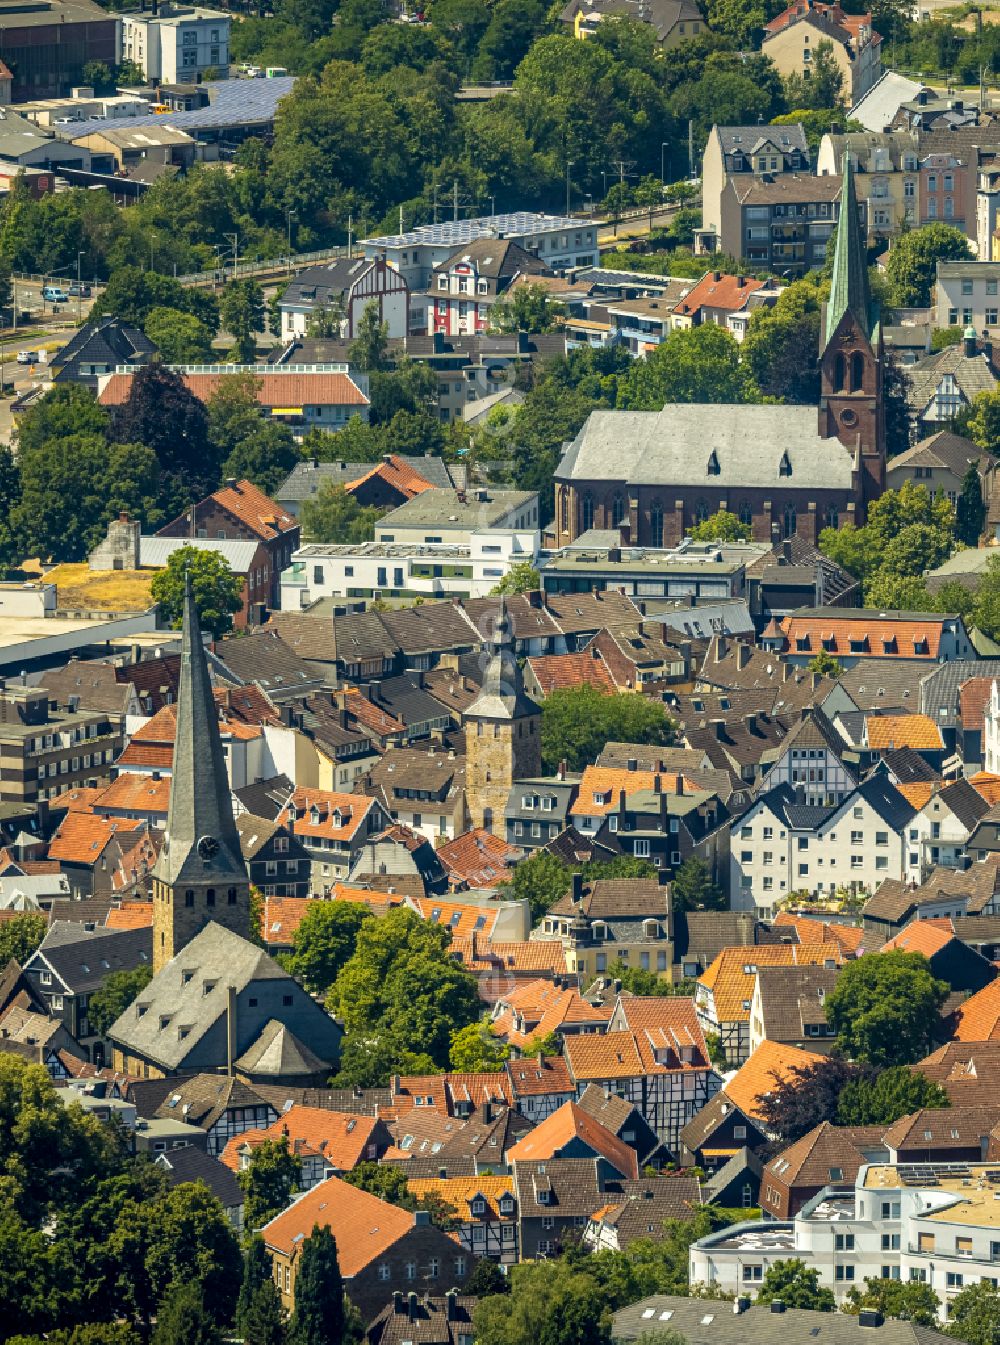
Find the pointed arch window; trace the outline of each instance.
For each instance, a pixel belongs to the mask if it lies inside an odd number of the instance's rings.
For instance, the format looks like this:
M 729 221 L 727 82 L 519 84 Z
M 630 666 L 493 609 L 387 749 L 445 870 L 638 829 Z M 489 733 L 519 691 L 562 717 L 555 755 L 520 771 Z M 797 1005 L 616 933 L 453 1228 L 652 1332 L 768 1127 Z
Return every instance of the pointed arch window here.
M 625 514 L 625 502 L 621 493 L 616 493 L 612 502 L 612 526 L 617 527 L 623 522 Z
M 654 501 L 651 506 L 650 513 L 650 545 L 654 547 L 663 547 L 663 514 L 662 507 L 659 501 Z
M 841 390 L 845 388 L 846 384 L 846 361 L 843 353 L 838 353 L 835 358 L 833 384 L 834 390 Z
M 738 511 L 738 515 L 740 523 L 748 526 L 753 524 L 753 509 L 752 505 L 749 501 L 745 500 L 740 503 Z
M 581 509 L 582 517 L 582 529 L 585 531 L 593 527 L 594 517 L 594 505 L 592 496 L 588 493 L 583 497 Z
M 695 506 L 695 519 L 696 523 L 700 523 L 704 522 L 709 518 L 710 514 L 708 503 L 703 499 L 699 499 Z
M 863 389 L 865 364 L 863 354 L 856 350 L 851 356 L 851 392 L 860 391 Z
M 786 449 L 782 454 L 779 464 L 779 477 L 790 477 L 792 474 L 792 466 L 790 458 Z
M 839 526 L 839 508 L 835 505 L 829 505 L 825 512 L 825 526 L 836 530 Z
M 569 505 L 568 490 L 564 488 L 560 492 L 560 525 L 562 533 L 569 531 Z
M 797 511 L 795 505 L 791 503 L 787 503 L 784 508 L 783 513 L 783 536 L 788 539 L 795 534 L 797 522 Z
M 707 467 L 707 474 L 710 476 L 720 476 L 721 470 L 717 453 L 713 450 L 709 457 Z

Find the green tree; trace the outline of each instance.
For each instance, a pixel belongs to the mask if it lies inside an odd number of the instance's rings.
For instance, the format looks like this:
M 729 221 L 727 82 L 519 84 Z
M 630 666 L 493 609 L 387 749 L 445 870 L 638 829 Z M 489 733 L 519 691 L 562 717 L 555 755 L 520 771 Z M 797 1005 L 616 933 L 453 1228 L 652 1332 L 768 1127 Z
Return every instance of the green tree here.
M 385 1034 L 396 1050 L 425 1053 L 441 1068 L 447 1063 L 452 1032 L 479 1019 L 479 1000 L 475 978 L 450 957 L 450 931 L 423 920 L 412 911 L 401 906 L 379 920 L 365 922 L 358 931 L 355 952 L 342 969 L 327 999 L 327 1007 L 338 1013 L 349 1035 Z
M 495 1072 L 503 1068 L 510 1055 L 510 1049 L 490 1034 L 488 1029 L 483 1023 L 470 1023 L 452 1033 L 450 1053 L 451 1068 L 461 1073 Z
M 930 223 L 905 233 L 895 240 L 886 265 L 886 277 L 889 285 L 890 301 L 896 307 L 923 307 L 929 304 L 938 261 L 966 259 L 972 254 L 968 240 L 958 228 L 942 223 Z
M 179 1284 L 171 1289 L 157 1313 L 157 1322 L 152 1338 L 152 1345 L 222 1345 L 222 1338 L 212 1314 L 205 1305 L 201 1288 L 198 1283 L 190 1284 Z
M 383 1164 L 371 1161 L 360 1162 L 351 1172 L 343 1174 L 343 1180 L 356 1187 L 387 1202 L 403 1208 L 413 1208 L 416 1202 L 409 1192 L 407 1176 L 402 1167 L 394 1164 Z
M 917 1282 L 865 1277 L 863 1290 L 852 1286 L 840 1310 L 854 1316 L 864 1310 L 879 1311 L 884 1317 L 911 1321 L 916 1325 L 936 1329 L 939 1324 L 938 1310 L 941 1302 L 929 1285 Z
M 991 556 L 987 563 L 986 569 L 974 594 L 970 614 L 972 624 L 993 640 L 1000 634 L 1000 556 Z M 942 590 L 939 596 L 942 604 L 946 598 L 953 602 L 953 594 Z
M 962 1289 L 949 1304 L 949 1334 L 969 1345 L 996 1345 L 1000 1338 L 1000 1293 L 984 1279 Z
M 810 672 L 817 675 L 835 679 L 839 677 L 843 670 L 839 661 L 825 649 L 819 649 L 806 666 Z
M 171 277 L 130 265 L 115 267 L 106 287 L 95 300 L 91 310 L 91 317 L 116 316 L 124 322 L 145 329 L 145 323 L 152 309 L 167 308 L 193 315 L 214 334 L 218 327 L 218 306 L 213 296 L 193 287 L 186 287 Z
M 0 924 L 0 967 L 6 966 L 10 959 L 15 959 L 23 966 L 45 938 L 48 928 L 48 921 L 46 915 L 26 912 L 16 915 Z
M 856 1079 L 846 1082 L 840 1093 L 836 1115 L 837 1125 L 889 1125 L 902 1117 L 924 1108 L 945 1108 L 951 1106 L 948 1094 L 937 1084 L 918 1071 L 904 1066 L 893 1066 L 879 1071 L 874 1079 L 862 1073 Z
M 675 911 L 722 910 L 728 909 L 728 900 L 726 894 L 712 879 L 710 869 L 706 862 L 696 856 L 691 856 L 677 868 L 671 883 L 673 907 Z
M 288 1334 L 286 1318 L 279 1293 L 273 1281 L 268 1278 L 257 1288 L 245 1314 L 244 1337 L 247 1345 L 286 1345 Z
M 829 1312 L 835 1309 L 835 1300 L 833 1291 L 818 1284 L 818 1272 L 815 1268 L 806 1266 L 800 1258 L 773 1261 L 768 1267 L 756 1297 L 757 1304 L 765 1304 L 778 1299 L 790 1308 Z
M 475 1259 L 472 1271 L 464 1286 L 464 1292 L 477 1298 L 484 1298 L 494 1295 L 506 1294 L 510 1292 L 509 1280 L 497 1263 L 486 1257 L 480 1257 Z
M 486 1298 L 477 1305 L 474 1314 L 474 1332 L 477 1345 L 609 1345 L 611 1338 L 611 1314 L 604 1296 L 592 1277 L 557 1260 L 515 1266 L 510 1268 L 511 1294 Z
M 491 592 L 492 595 L 509 595 L 537 591 L 541 588 L 541 581 L 539 573 L 529 561 L 521 561 L 512 566 Z
M 202 321 L 193 315 L 173 308 L 157 307 L 150 310 L 144 322 L 144 333 L 157 348 L 163 360 L 170 364 L 190 364 L 209 363 L 212 358 L 212 333 Z
M 1000 391 L 982 392 L 974 398 L 966 422 L 964 431 L 978 447 L 996 456 L 1000 456 Z
M 15 534 L 12 524 L 14 515 L 21 498 L 21 479 L 19 470 L 10 447 L 6 445 L 0 445 L 0 564 L 10 563 L 22 558 L 20 537 Z
M 195 606 L 203 629 L 217 639 L 232 628 L 232 616 L 242 605 L 243 580 L 233 573 L 224 557 L 214 552 L 183 546 L 171 553 L 166 567 L 158 571 L 152 580 L 151 591 L 163 617 L 174 629 L 179 629 L 182 623 L 186 576 L 190 576 Z
M 245 373 L 221 379 L 218 388 L 206 403 L 208 437 L 218 460 L 222 461 L 224 478 L 249 479 L 268 495 L 273 494 L 301 459 L 290 428 L 279 422 L 263 418 L 257 395 L 259 382 L 250 372 Z
M 357 1028 L 342 1039 L 338 1073 L 332 1082 L 335 1088 L 364 1088 L 385 1087 L 393 1074 L 418 1075 L 440 1073 L 442 1069 L 427 1053 L 411 1049 L 405 1037 L 388 1028 L 376 1026 L 372 1028 Z
M 935 353 L 960 343 L 963 338 L 963 329 L 960 325 L 943 328 L 935 328 L 931 333 L 931 352 Z
M 618 401 L 619 407 L 636 410 L 660 410 L 666 403 L 740 403 L 761 401 L 760 394 L 746 364 L 740 360 L 739 344 L 726 328 L 708 324 L 697 327 L 672 331 L 645 359 L 636 361 L 622 380 Z
M 247 1167 L 237 1172 L 237 1180 L 244 1195 L 244 1224 L 250 1231 L 258 1230 L 288 1206 L 294 1193 L 298 1190 L 301 1177 L 301 1163 L 289 1147 L 287 1137 L 283 1136 L 277 1140 L 266 1140 L 254 1148 Z
M 293 937 L 292 953 L 285 960 L 286 968 L 314 994 L 325 995 L 355 950 L 358 933 L 365 921 L 372 918 L 371 909 L 362 904 L 340 901 L 323 902 L 314 900 L 309 905 Z
M 50 556 L 57 561 L 82 561 L 105 534 L 108 522 L 122 512 L 149 520 L 158 521 L 157 499 L 159 475 L 154 454 L 139 442 L 108 445 L 104 438 L 87 434 L 54 438 L 19 454 L 20 498 L 12 514 L 11 527 L 24 555 Z
M 616 961 L 608 968 L 607 975 L 612 981 L 620 981 L 623 990 L 637 996 L 652 997 L 666 997 L 671 995 L 674 989 L 669 980 L 662 978 L 653 972 L 631 967 L 620 961 Z
M 541 749 L 544 769 L 552 772 L 564 760 L 571 771 L 579 770 L 595 759 L 608 741 L 642 744 L 665 744 L 671 740 L 674 727 L 662 704 L 633 693 L 606 695 L 588 684 L 553 691 L 546 699 L 542 708 Z
M 551 298 L 544 286 L 536 283 L 517 284 L 491 309 L 491 327 L 494 331 L 510 333 L 522 332 L 531 333 L 543 333 L 552 331 L 565 312 L 564 306 Z
M 821 306 L 828 295 L 829 282 L 817 274 L 794 281 L 783 289 L 773 307 L 762 307 L 753 312 L 741 353 L 763 394 L 790 402 L 815 405 L 820 396 L 819 343 Z
M 549 851 L 539 848 L 513 868 L 510 881 L 500 889 L 506 898 L 512 900 L 528 900 L 532 921 L 537 922 L 569 890 L 571 879 L 571 870 Z
M 312 309 L 307 316 L 305 334 L 310 339 L 341 339 L 346 316 L 343 301 L 339 296 L 335 296 L 322 306 Z
M 225 289 L 219 309 L 220 320 L 224 329 L 233 337 L 236 362 L 244 364 L 252 364 L 256 356 L 256 345 L 255 334 L 263 332 L 265 315 L 263 291 L 259 283 L 253 279 L 233 280 Z
M 930 1048 L 938 1012 L 948 993 L 947 985 L 933 977 L 927 959 L 920 954 L 894 951 L 867 956 L 846 964 L 826 1000 L 827 1021 L 836 1033 L 839 1047 L 846 1055 L 881 1067 L 911 1063 L 923 1057 Z
M 291 1332 L 295 1345 L 343 1345 L 345 1318 L 343 1285 L 335 1240 L 329 1228 L 314 1225 L 311 1234 L 302 1242 L 295 1291 L 295 1307 L 291 1325 Z
M 270 1281 L 273 1272 L 271 1258 L 262 1239 L 259 1234 L 252 1234 L 246 1239 L 244 1252 L 242 1280 L 236 1307 L 235 1320 L 237 1330 L 246 1337 L 247 1334 L 246 1320 L 257 1293 L 263 1283 Z
M 977 546 L 983 529 L 986 514 L 981 480 L 977 463 L 971 461 L 963 478 L 961 491 L 956 508 L 956 535 L 958 540 L 968 546 L 973 547 Z
M 133 969 L 114 972 L 107 976 L 99 988 L 89 998 L 88 1017 L 93 1031 L 102 1036 L 107 1034 L 108 1030 L 152 979 L 152 968 L 147 965 Z
M 373 539 L 374 528 L 384 511 L 374 507 L 364 507 L 342 486 L 325 480 L 314 495 L 303 501 L 301 512 L 303 534 L 311 541 L 334 544 L 355 544 Z
M 114 411 L 108 437 L 119 443 L 143 444 L 154 452 L 159 466 L 159 508 L 171 520 L 193 501 L 202 499 L 218 486 L 221 461 L 209 439 L 206 408 L 187 388 L 180 376 L 158 362 L 140 367 L 133 379 L 127 400 Z
M 832 42 L 822 38 L 815 46 L 808 79 L 797 73 L 789 75 L 785 80 L 786 97 L 789 107 L 818 111 L 839 109 L 843 100 L 844 76 L 836 61 Z
M 752 533 L 751 525 L 740 522 L 737 516 L 729 511 L 721 509 L 687 531 L 694 541 L 709 542 L 718 541 L 727 542 L 750 541 Z
M 370 302 L 364 309 L 358 322 L 356 336 L 349 349 L 349 360 L 351 365 L 363 372 L 368 373 L 385 369 L 388 363 L 388 324 L 380 319 L 377 302 Z

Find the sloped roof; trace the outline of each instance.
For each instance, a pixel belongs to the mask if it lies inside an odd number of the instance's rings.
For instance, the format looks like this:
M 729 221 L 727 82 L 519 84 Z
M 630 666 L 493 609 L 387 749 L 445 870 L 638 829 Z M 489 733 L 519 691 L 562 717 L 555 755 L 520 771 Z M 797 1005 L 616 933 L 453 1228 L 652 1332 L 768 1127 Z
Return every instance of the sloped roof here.
M 904 715 L 869 715 L 866 724 L 869 747 L 877 751 L 887 748 L 909 747 L 916 751 L 927 750 L 943 750 L 943 742 L 939 728 L 927 714 L 913 713 Z
M 260 1036 L 235 1063 L 238 1068 L 250 1075 L 260 1075 L 277 1079 L 284 1077 L 303 1077 L 329 1072 L 329 1063 L 321 1059 L 302 1042 L 286 1025 L 272 1018 L 262 1030 Z
M 765 1169 L 788 1187 L 822 1188 L 832 1183 L 838 1186 L 853 1185 L 861 1166 L 870 1161 L 863 1149 L 882 1148 L 882 1127 L 835 1127 L 828 1121 L 823 1121 L 811 1131 L 772 1159 Z
M 717 1023 L 749 1021 L 751 1000 L 758 966 L 794 966 L 831 963 L 839 967 L 845 956 L 840 943 L 833 941 L 827 943 L 760 945 L 751 947 L 725 948 L 699 978 L 699 983 L 712 992 Z
M 764 1040 L 724 1087 L 728 1098 L 748 1116 L 756 1120 L 763 1119 L 763 1103 L 766 1098 L 780 1091 L 781 1085 L 793 1077 L 793 1071 L 821 1063 L 825 1060 L 824 1056 L 775 1041 Z
M 383 1255 L 415 1225 L 414 1213 L 403 1210 L 335 1177 L 331 1177 L 306 1193 L 291 1206 L 263 1227 L 261 1234 L 266 1246 L 290 1257 L 311 1234 L 314 1226 L 329 1228 L 336 1241 L 341 1272 L 345 1279 L 353 1279 L 379 1256 Z
M 256 1148 L 266 1140 L 279 1140 L 285 1136 L 292 1152 L 301 1158 L 307 1155 L 321 1155 L 330 1166 L 345 1172 L 350 1171 L 365 1158 L 367 1147 L 378 1122 L 376 1117 L 343 1112 L 328 1108 L 296 1104 L 286 1110 L 267 1128 L 248 1131 L 230 1138 L 218 1161 L 235 1172 L 240 1168 L 240 1153 L 245 1147 Z
M 958 1008 L 954 1016 L 952 1038 L 958 1042 L 980 1042 L 1000 1040 L 1000 977 L 970 997 Z

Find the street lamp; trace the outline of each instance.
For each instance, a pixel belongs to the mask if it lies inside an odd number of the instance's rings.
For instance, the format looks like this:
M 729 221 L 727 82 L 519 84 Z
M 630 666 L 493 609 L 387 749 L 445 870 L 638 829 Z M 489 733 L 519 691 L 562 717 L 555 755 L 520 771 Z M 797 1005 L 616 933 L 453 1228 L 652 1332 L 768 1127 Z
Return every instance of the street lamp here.
M 571 200 L 571 169 L 575 161 L 567 159 L 566 166 L 566 209 L 565 213 L 567 218 L 570 216 Z
M 223 236 L 232 241 L 233 257 L 233 264 L 234 266 L 233 275 L 234 281 L 237 277 L 238 271 L 238 233 L 235 232 L 231 233 L 225 233 Z
M 287 272 L 291 274 L 291 251 L 292 247 L 291 236 L 291 222 L 296 213 L 295 209 L 290 209 L 286 211 L 287 234 Z

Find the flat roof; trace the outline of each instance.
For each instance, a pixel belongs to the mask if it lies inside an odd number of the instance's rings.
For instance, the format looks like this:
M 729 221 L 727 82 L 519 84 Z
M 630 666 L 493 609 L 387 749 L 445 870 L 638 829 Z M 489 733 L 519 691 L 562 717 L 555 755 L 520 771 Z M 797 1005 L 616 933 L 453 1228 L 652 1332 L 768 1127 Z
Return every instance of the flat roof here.
M 421 226 L 402 234 L 379 236 L 361 240 L 361 246 L 377 246 L 394 249 L 420 245 L 457 247 L 484 237 L 501 237 L 516 238 L 531 234 L 572 229 L 595 228 L 593 221 L 571 216 L 559 216 L 527 211 L 515 212 Z
M 460 501 L 456 492 L 442 488 L 433 488 L 422 492 L 382 517 L 376 524 L 378 531 L 392 526 L 418 526 L 433 525 L 445 527 L 478 528 L 488 527 L 491 521 L 527 504 L 537 497 L 536 492 L 518 491 L 487 491 L 485 500 L 477 498 L 475 490 L 468 492 L 464 501 Z
M 1000 1164 L 929 1163 L 925 1164 L 871 1164 L 864 1171 L 864 1188 L 868 1190 L 889 1191 L 900 1188 L 921 1191 L 926 1199 L 935 1201 L 936 1208 L 925 1208 L 918 1217 L 938 1222 L 1000 1228 Z
M 9 3 L 4 3 L 0 0 L 0 26 L 8 33 L 19 28 L 49 25 L 58 26 L 63 23 L 90 23 L 98 21 L 117 22 L 117 17 L 91 0 L 36 0 L 32 3 L 27 3 L 23 0 L 13 0 Z
M 293 552 L 292 564 L 312 559 L 357 558 L 413 558 L 446 559 L 451 558 L 470 559 L 472 549 L 467 545 L 445 543 L 439 544 L 397 543 L 370 541 L 357 544 L 305 544 Z
M 296 78 L 290 76 L 270 79 L 208 81 L 200 86 L 208 91 L 210 102 L 207 106 L 164 114 L 141 114 L 127 119 L 129 126 L 165 125 L 188 132 L 254 125 L 267 125 L 273 121 L 278 103 L 291 92 Z M 59 130 L 72 131 L 74 140 L 88 134 L 107 131 L 109 124 L 105 119 L 90 119 Z M 104 11 L 99 11 L 103 17 L 108 17 Z
M 678 553 L 636 550 L 627 552 L 623 549 L 619 559 L 611 560 L 606 551 L 580 551 L 574 550 L 540 563 L 539 568 L 546 571 L 605 570 L 651 573 L 666 572 L 682 575 L 730 575 L 744 568 L 745 561 L 720 557 L 687 557 Z

